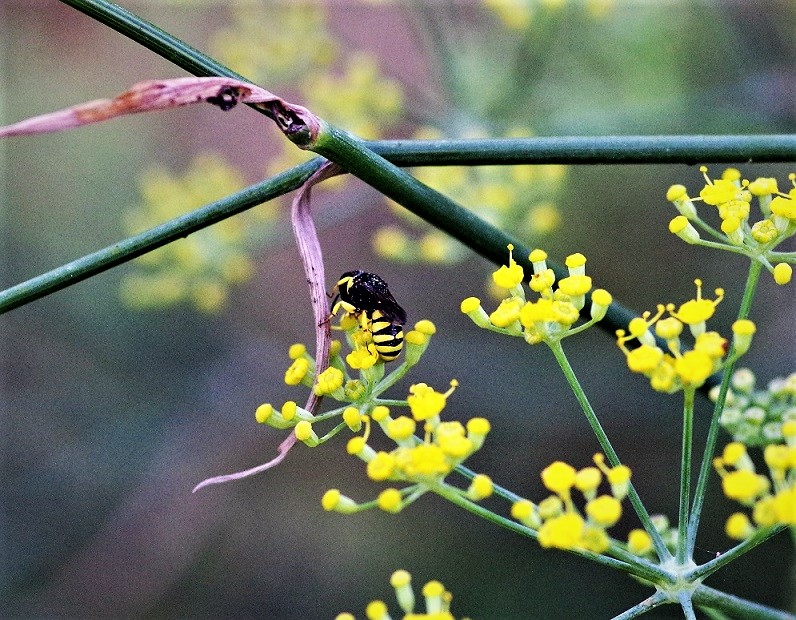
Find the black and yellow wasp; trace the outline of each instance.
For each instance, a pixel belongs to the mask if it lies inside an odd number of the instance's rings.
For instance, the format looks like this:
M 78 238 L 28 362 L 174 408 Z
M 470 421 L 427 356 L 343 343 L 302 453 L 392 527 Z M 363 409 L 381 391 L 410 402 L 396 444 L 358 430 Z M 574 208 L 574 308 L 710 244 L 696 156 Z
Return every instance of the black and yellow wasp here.
M 402 350 L 404 340 L 402 327 L 406 322 L 406 314 L 403 308 L 398 304 L 389 290 L 386 282 L 378 275 L 358 270 L 343 273 L 333 289 L 335 295 L 331 305 L 331 311 L 333 315 L 341 309 L 359 319 L 362 328 L 370 332 L 375 347 L 381 359 L 386 362 L 396 359 Z

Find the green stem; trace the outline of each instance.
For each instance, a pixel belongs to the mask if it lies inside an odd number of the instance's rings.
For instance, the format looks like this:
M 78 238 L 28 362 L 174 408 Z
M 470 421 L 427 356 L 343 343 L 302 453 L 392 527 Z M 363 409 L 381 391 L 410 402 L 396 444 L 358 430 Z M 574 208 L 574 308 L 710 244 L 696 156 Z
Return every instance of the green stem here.
M 718 395 L 715 404 L 703 454 L 699 475 L 694 494 L 694 501 L 689 520 L 687 534 L 687 556 L 691 557 L 693 553 L 708 482 L 712 469 L 712 462 L 718 437 L 719 427 L 719 421 L 724 408 L 731 378 L 734 368 L 734 361 L 732 361 L 724 368 Z M 756 261 L 751 261 L 743 295 L 738 314 L 738 319 L 748 318 L 763 265 Z M 735 354 L 731 348 L 728 354 L 728 359 L 733 360 Z
M 663 593 L 659 591 L 648 598 L 621 614 L 616 616 L 611 620 L 630 620 L 639 617 L 660 606 L 672 603 L 672 601 Z
M 497 514 L 481 505 L 471 501 L 462 495 L 460 490 L 446 485 L 432 489 L 448 501 L 492 523 L 519 534 L 536 540 L 539 536 L 536 531 L 517 522 Z M 653 582 L 671 581 L 671 575 L 653 565 L 652 570 L 643 564 L 625 562 L 614 558 L 584 550 L 567 550 L 570 552 L 598 563 L 604 566 L 622 571 Z
M 690 491 L 692 471 L 693 418 L 695 388 L 684 388 L 683 393 L 684 400 L 683 409 L 683 421 L 681 455 L 680 493 L 679 502 L 678 536 L 676 557 L 679 565 L 683 565 L 690 556 L 686 542 L 686 536 L 690 504 Z
M 549 345 L 566 379 L 578 401 L 602 449 L 611 465 L 618 466 L 621 462 L 590 403 L 587 398 L 574 372 L 569 363 L 560 341 Z M 632 505 L 644 528 L 650 536 L 661 563 L 671 559 L 671 554 L 653 523 L 647 510 L 631 482 L 628 489 L 628 496 Z
M 760 530 L 751 537 L 713 559 L 684 573 L 682 577 L 685 581 L 695 582 L 706 578 L 720 569 L 756 547 L 773 536 L 784 530 L 786 526 L 781 525 Z
M 93 276 L 220 221 L 288 192 L 301 186 L 321 164 L 322 160 L 317 158 L 269 179 L 144 232 L 116 243 L 0 292 L 0 314 L 4 313 Z
M 692 600 L 696 605 L 715 609 L 725 612 L 733 618 L 738 619 L 761 620 L 794 620 L 793 614 L 756 603 L 717 590 L 701 584 L 693 591 Z

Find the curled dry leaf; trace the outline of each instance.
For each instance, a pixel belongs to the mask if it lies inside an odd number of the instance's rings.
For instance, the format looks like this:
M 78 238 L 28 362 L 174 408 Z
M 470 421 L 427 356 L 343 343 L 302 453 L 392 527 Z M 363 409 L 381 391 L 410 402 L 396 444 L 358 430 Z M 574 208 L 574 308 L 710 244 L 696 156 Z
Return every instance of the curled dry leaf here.
M 240 103 L 251 104 L 263 110 L 289 138 L 300 146 L 305 146 L 316 137 L 319 125 L 318 119 L 308 109 L 288 102 L 268 91 L 250 83 L 226 77 L 189 77 L 141 82 L 112 99 L 99 99 L 54 112 L 34 117 L 0 128 L 0 137 L 27 135 L 59 131 L 107 120 L 128 114 L 165 109 L 203 102 L 215 105 L 225 112 Z
M 303 185 L 294 198 L 291 211 L 292 226 L 302 261 L 309 290 L 315 323 L 316 341 L 316 378 L 328 367 L 328 363 L 331 335 L 328 300 L 326 293 L 325 273 L 322 253 L 311 211 L 311 191 L 313 186 L 342 172 L 338 165 L 326 161 Z M 295 434 L 291 433 L 279 446 L 277 456 L 265 463 L 243 471 L 208 478 L 194 487 L 193 492 L 207 486 L 238 480 L 263 472 L 276 466 L 281 463 L 297 440 Z M 322 398 L 311 391 L 305 407 L 310 413 L 315 414 L 320 404 Z

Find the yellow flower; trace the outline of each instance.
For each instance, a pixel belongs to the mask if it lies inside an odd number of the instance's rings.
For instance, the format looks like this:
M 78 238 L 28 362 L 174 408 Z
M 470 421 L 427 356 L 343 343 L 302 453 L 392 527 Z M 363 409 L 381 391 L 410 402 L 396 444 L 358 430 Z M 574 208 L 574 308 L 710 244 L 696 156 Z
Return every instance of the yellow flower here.
M 751 471 L 745 470 L 738 470 L 726 474 L 722 479 L 722 485 L 724 494 L 730 499 L 734 499 L 743 503 L 748 503 L 752 501 L 762 494 L 766 492 L 769 486 L 765 477 L 758 475 Z
M 705 353 L 701 351 L 694 350 L 686 352 L 675 360 L 675 371 L 684 385 L 694 387 L 700 387 L 713 372 L 713 360 Z
M 652 551 L 653 547 L 651 538 L 646 531 L 639 529 L 632 529 L 628 536 L 628 550 L 635 555 L 642 556 L 647 554 Z
M 345 376 L 342 371 L 335 367 L 329 367 L 317 377 L 316 383 L 313 389 L 316 395 L 331 395 L 342 388 Z
M 310 364 L 308 359 L 301 357 L 294 360 L 290 367 L 288 369 L 285 374 L 284 381 L 287 385 L 299 385 L 309 372 Z
M 440 393 L 424 383 L 415 384 L 409 387 L 410 394 L 407 399 L 408 404 L 415 420 L 422 421 L 434 418 L 440 413 L 445 406 L 447 397 L 452 393 L 457 383 L 451 382 L 452 387 L 445 393 Z
M 574 486 L 576 478 L 576 470 L 571 466 L 561 461 L 556 461 L 544 469 L 541 475 L 544 486 L 551 491 L 560 495 L 567 495 L 570 489 Z
M 614 497 L 607 495 L 603 495 L 588 502 L 585 509 L 588 516 L 595 524 L 604 527 L 610 527 L 617 523 L 622 513 L 621 502 Z
M 541 546 L 546 548 L 573 549 L 580 547 L 585 527 L 585 523 L 582 517 L 576 513 L 572 512 L 567 512 L 559 516 L 549 519 L 540 527 L 538 532 L 539 536 L 538 540 Z
M 521 284 L 524 278 L 523 268 L 513 259 L 512 252 L 515 246 L 508 244 L 509 254 L 509 265 L 500 267 L 497 271 L 493 272 L 492 277 L 495 284 L 502 288 L 511 289 Z

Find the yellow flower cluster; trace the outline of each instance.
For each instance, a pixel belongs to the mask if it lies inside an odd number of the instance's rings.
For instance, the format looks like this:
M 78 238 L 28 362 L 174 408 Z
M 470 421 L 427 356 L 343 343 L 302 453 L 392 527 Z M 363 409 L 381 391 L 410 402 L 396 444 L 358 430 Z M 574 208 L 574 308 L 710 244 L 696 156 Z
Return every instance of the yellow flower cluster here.
M 723 428 L 733 436 L 733 440 L 748 446 L 760 446 L 782 442 L 784 438 L 783 428 L 786 423 L 796 423 L 796 372 L 786 377 L 778 377 L 769 382 L 765 390 L 755 390 L 755 376 L 750 369 L 742 368 L 733 373 L 724 408 L 719 421 Z M 719 387 L 711 389 L 710 398 L 715 401 L 718 395 Z
M 398 604 L 404 614 L 404 620 L 455 620 L 449 609 L 453 598 L 451 593 L 447 591 L 441 582 L 433 580 L 425 584 L 422 590 L 425 604 L 425 612 L 415 611 L 416 603 L 415 596 L 411 583 L 411 574 L 403 569 L 393 572 L 389 583 L 394 588 Z M 368 620 L 391 620 L 387 604 L 380 600 L 374 600 L 367 605 L 365 616 Z M 354 620 L 355 616 L 348 612 L 337 615 L 335 620 Z
M 751 509 L 751 520 L 745 512 L 736 512 L 729 517 L 724 529 L 730 538 L 742 540 L 754 535 L 758 529 L 779 525 L 796 526 L 796 421 L 790 420 L 783 425 L 784 444 L 768 444 L 763 451 L 764 460 L 769 470 L 769 477 L 758 473 L 743 443 L 733 442 L 726 445 L 721 456 L 714 459 L 714 466 L 722 479 L 722 488 L 725 495 Z
M 217 312 L 224 307 L 231 287 L 247 281 L 255 271 L 252 253 L 264 231 L 271 227 L 277 215 L 272 206 L 266 204 L 218 223 L 145 255 L 133 262 L 133 271 L 122 280 L 121 295 L 126 304 L 137 309 L 158 308 L 186 302 L 205 312 Z M 139 187 L 145 203 L 127 214 L 127 233 L 137 234 L 241 189 L 246 184 L 240 173 L 219 155 L 206 154 L 195 158 L 183 175 L 176 175 L 163 168 L 153 168 L 142 176 Z
M 533 265 L 534 272 L 529 281 L 529 288 L 540 297 L 535 301 L 527 301 L 523 284 L 525 277 L 523 269 L 513 258 L 513 246 L 509 245 L 509 264 L 501 267 L 493 273 L 494 284 L 508 294 L 491 314 L 487 314 L 478 298 L 470 297 L 461 302 L 461 311 L 480 327 L 511 336 L 523 337 L 530 345 L 545 342 L 550 344 L 584 330 L 603 318 L 612 301 L 611 295 L 603 289 L 592 290 L 592 279 L 585 274 L 586 258 L 581 254 L 570 255 L 565 261 L 570 275 L 557 281 L 554 272 L 546 265 L 547 253 L 538 249 L 532 251 L 529 258 Z M 590 319 L 577 328 L 571 327 L 579 320 L 581 310 L 586 306 L 587 294 L 591 291 Z
M 681 214 L 670 221 L 669 230 L 688 243 L 733 251 L 760 262 L 770 271 L 778 284 L 783 285 L 791 281 L 793 270 L 791 264 L 796 262 L 796 252 L 775 252 L 774 248 L 796 233 L 796 173 L 790 173 L 789 178 L 794 187 L 787 193 L 779 192 L 776 179 L 760 177 L 753 181 L 742 179 L 739 171 L 731 168 L 724 171 L 720 179 L 712 180 L 707 176 L 707 168 L 703 166 L 701 170 L 706 181 L 697 198 L 690 198 L 684 185 L 673 185 L 668 189 L 667 198 Z M 700 201 L 715 208 L 721 221 L 720 230 L 715 229 L 700 217 L 694 203 Z M 755 197 L 763 217 L 754 223 L 750 222 L 751 204 Z M 718 241 L 703 241 L 697 228 L 700 228 Z
M 388 408 L 382 404 L 373 408 L 364 420 L 366 427 L 365 435 L 353 437 L 348 443 L 347 452 L 365 461 L 368 477 L 375 481 L 405 482 L 411 485 L 400 490 L 390 487 L 380 493 L 375 503 L 380 509 L 393 513 L 398 512 L 428 491 L 443 493 L 456 493 L 475 502 L 492 494 L 493 487 L 490 479 L 483 475 L 475 476 L 468 489 L 463 490 L 444 484 L 445 477 L 456 467 L 481 448 L 490 429 L 489 422 L 483 418 L 473 418 L 465 426 L 457 421 L 441 421 L 440 414 L 458 383 L 452 380 L 450 389 L 442 394 L 424 383 L 412 385 L 406 401 L 412 415 L 392 417 Z M 334 488 L 323 497 L 324 509 L 348 512 L 365 508 L 368 504 L 358 505 Z M 397 445 L 392 451 L 377 451 L 368 444 L 371 421 L 379 425 L 386 436 Z M 421 441 L 414 436 L 419 422 L 425 438 Z
M 727 357 L 728 341 L 717 332 L 706 330 L 706 320 L 712 317 L 716 306 L 723 299 L 724 293 L 722 289 L 715 290 L 716 300 L 704 299 L 701 295 L 702 282 L 696 279 L 697 298 L 685 302 L 678 308 L 672 303 L 666 305 L 660 304 L 655 315 L 648 312 L 630 321 L 627 331 L 617 329 L 617 344 L 626 356 L 629 370 L 648 376 L 652 388 L 660 392 L 672 393 L 682 389 L 695 389 L 703 385 L 707 378 L 730 361 Z M 749 348 L 755 329 L 754 323 L 748 320 L 738 320 L 733 325 L 733 361 L 745 353 Z M 693 349 L 684 350 L 680 337 L 686 324 L 694 338 Z M 665 340 L 666 352 L 658 345 L 655 336 Z M 639 345 L 632 350 L 626 345 L 634 339 Z M 654 324 L 655 330 L 654 334 L 650 329 Z M 665 312 L 669 315 L 662 319 Z
M 385 377 L 385 363 L 373 348 L 372 337 L 367 331 L 368 326 L 347 313 L 341 317 L 340 326 L 345 332 L 352 351 L 343 358 L 341 341 L 333 341 L 330 348 L 330 366 L 320 373 L 316 373 L 316 363 L 303 344 L 298 343 L 291 346 L 288 352 L 291 363 L 283 375 L 286 385 L 303 385 L 312 389 L 317 396 L 331 397 L 345 406 L 315 417 L 289 400 L 279 411 L 267 402 L 257 409 L 255 415 L 257 421 L 279 429 L 294 428 L 297 439 L 312 447 L 319 445 L 347 426 L 354 432 L 360 431 L 362 418 L 359 410 L 368 411 L 381 393 L 397 381 L 420 360 L 436 330 L 434 324 L 427 320 L 418 321 L 404 336 L 404 361 Z M 411 395 L 407 405 L 428 413 L 436 396 L 423 391 L 424 384 L 417 384 L 417 394 Z M 326 436 L 318 437 L 311 425 L 336 417 L 342 417 L 344 422 Z M 352 376 L 351 371 L 358 371 L 358 376 Z
M 567 170 L 565 166 L 554 165 L 536 166 L 519 166 L 458 167 L 454 166 L 423 167 L 412 170 L 415 177 L 427 185 L 443 193 L 491 223 L 505 230 L 513 230 L 521 238 L 537 239 L 557 228 L 562 218 L 555 204 L 556 196 L 563 186 Z M 374 251 L 383 258 L 404 263 L 420 262 L 442 264 L 455 264 L 468 255 L 464 246 L 395 203 L 389 203 L 400 222 L 381 227 L 375 234 L 372 243 Z M 431 128 L 420 128 L 413 137 L 421 140 L 442 139 L 441 132 Z M 507 137 L 519 137 L 530 132 L 511 132 Z
M 602 554 L 613 544 L 606 531 L 618 522 L 622 514 L 621 503 L 628 491 L 631 474 L 630 469 L 623 465 L 608 467 L 602 454 L 596 454 L 593 459 L 596 466 L 590 466 L 578 470 L 563 461 L 555 461 L 541 472 L 542 483 L 552 494 L 537 504 L 525 499 L 518 500 L 512 505 L 511 514 L 514 519 L 538 532 L 538 541 L 542 547 L 572 550 L 587 550 Z M 627 547 L 633 554 L 644 555 L 652 550 L 651 538 L 642 530 L 633 530 L 630 534 Z M 572 498 L 573 489 L 577 490 L 585 500 L 583 511 L 579 510 Z M 610 484 L 611 493 L 598 495 L 598 488 L 604 479 Z

